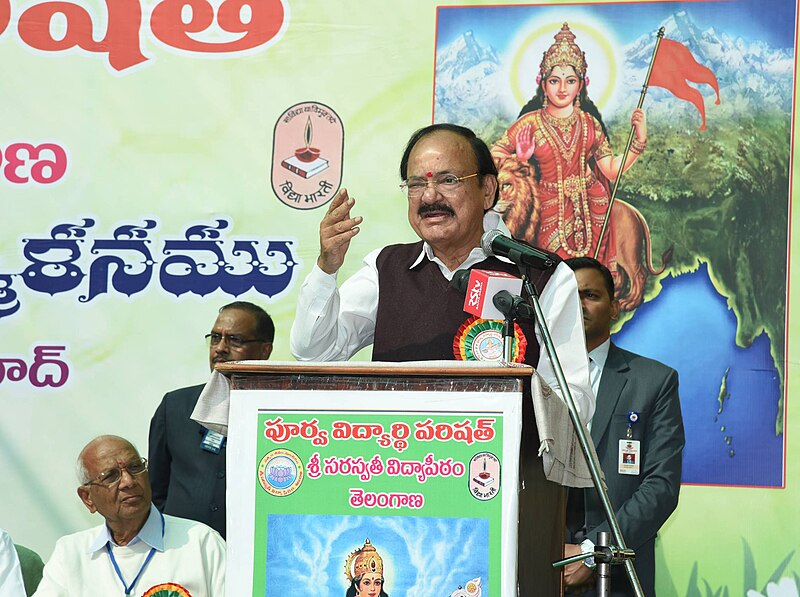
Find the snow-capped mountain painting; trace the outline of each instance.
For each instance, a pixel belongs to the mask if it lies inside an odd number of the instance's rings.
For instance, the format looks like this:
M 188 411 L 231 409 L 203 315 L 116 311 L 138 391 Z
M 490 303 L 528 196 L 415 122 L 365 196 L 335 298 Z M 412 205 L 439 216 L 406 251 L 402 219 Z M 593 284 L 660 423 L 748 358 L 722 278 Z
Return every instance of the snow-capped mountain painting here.
M 700 63 L 711 68 L 719 82 L 723 99 L 721 111 L 778 109 L 786 113 L 791 109 L 793 56 L 792 48 L 777 48 L 760 39 L 748 39 L 709 27 L 703 30 L 694 22 L 688 10 L 680 10 L 666 18 L 650 31 L 645 31 L 622 49 L 625 62 L 618 85 L 630 91 L 621 103 L 602 115 L 608 120 L 614 120 L 618 108 L 627 114 L 636 102 L 652 56 L 658 27 L 664 27 L 664 36 L 685 44 Z M 466 30 L 445 46 L 437 48 L 435 79 L 435 98 L 434 121 L 439 122 L 458 122 L 480 130 L 491 120 L 513 121 L 521 106 L 515 106 L 508 101 L 508 77 L 506 69 L 509 58 L 471 30 Z M 672 112 L 692 108 L 679 102 L 666 91 L 658 88 L 650 88 L 645 107 L 656 115 L 662 108 Z M 714 97 L 712 89 L 700 86 L 700 91 L 709 99 Z M 593 57 L 587 56 L 590 65 Z
M 497 116 L 497 111 L 501 103 L 502 87 L 504 83 L 501 61 L 492 47 L 482 45 L 475 37 L 472 31 L 466 31 L 447 47 L 437 54 L 436 77 L 436 120 L 442 122 L 486 122 Z

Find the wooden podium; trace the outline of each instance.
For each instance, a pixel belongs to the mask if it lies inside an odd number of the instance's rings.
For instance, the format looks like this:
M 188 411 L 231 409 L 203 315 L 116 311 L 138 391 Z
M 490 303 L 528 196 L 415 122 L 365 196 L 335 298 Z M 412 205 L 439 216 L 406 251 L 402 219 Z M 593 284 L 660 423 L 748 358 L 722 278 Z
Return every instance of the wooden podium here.
M 251 461 L 256 439 L 244 450 L 237 437 L 242 427 L 236 427 L 234 416 L 241 417 L 241 409 L 252 408 L 250 397 L 260 396 L 269 404 L 276 400 L 268 396 L 279 396 L 285 403 L 280 412 L 287 412 L 285 404 L 292 404 L 294 396 L 331 392 L 337 397 L 366 396 L 360 403 L 388 405 L 404 415 L 411 414 L 395 405 L 395 398 L 410 393 L 431 393 L 435 404 L 440 397 L 449 404 L 485 401 L 488 411 L 498 395 L 511 402 L 521 425 L 513 430 L 520 437 L 518 477 L 515 481 L 518 519 L 503 527 L 503 541 L 517 531 L 516 559 L 513 553 L 503 567 L 505 577 L 516 568 L 517 583 L 504 582 L 500 594 L 504 597 L 517 596 L 516 584 L 522 597 L 562 595 L 561 574 L 550 566 L 563 555 L 566 489 L 545 479 L 537 452 L 539 444 L 529 390 L 532 369 L 528 367 L 499 367 L 446 361 L 427 363 L 294 363 L 247 362 L 218 364 L 217 369 L 231 381 L 231 423 L 228 448 L 228 494 L 229 594 L 265 594 L 256 570 L 250 589 L 237 581 L 231 586 L 232 564 L 255 546 L 256 554 L 249 553 L 245 569 L 253 570 L 253 564 L 271 557 L 267 547 L 262 555 L 258 550 L 264 530 L 240 516 L 252 501 L 273 499 L 276 505 L 287 503 L 262 493 L 273 489 L 250 479 L 255 475 L 246 471 L 245 496 L 233 495 L 235 469 L 231 460 Z M 263 417 L 257 425 L 248 423 L 246 435 L 265 435 Z M 325 416 L 301 407 L 297 408 L 308 420 L 323 421 Z M 403 593 L 391 577 L 386 579 L 386 592 L 390 595 Z M 483 595 L 498 595 L 497 591 L 487 591 L 490 579 L 484 579 Z M 331 412 L 344 412 L 349 408 L 346 403 L 341 408 L 331 403 Z M 471 483 L 471 465 L 467 464 L 466 482 Z M 270 423 L 281 419 L 265 413 Z M 451 590 L 471 587 L 461 582 Z M 441 498 L 432 490 L 429 501 Z M 319 496 L 320 505 L 327 504 L 326 496 Z M 265 580 L 267 594 L 271 594 L 269 580 Z M 379 551 L 383 547 L 371 537 Z M 503 491 L 508 492 L 509 486 L 503 485 Z M 307 487 L 313 481 L 305 479 Z

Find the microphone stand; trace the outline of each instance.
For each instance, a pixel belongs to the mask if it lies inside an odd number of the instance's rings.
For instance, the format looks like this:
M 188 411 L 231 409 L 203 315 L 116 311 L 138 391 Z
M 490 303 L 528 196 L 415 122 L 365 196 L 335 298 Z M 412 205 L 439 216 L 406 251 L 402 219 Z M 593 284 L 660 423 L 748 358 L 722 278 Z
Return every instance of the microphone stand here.
M 505 313 L 505 318 L 503 326 L 503 364 L 509 364 L 513 362 L 514 330 L 514 318 L 513 313 Z
M 613 538 L 620 550 L 628 555 L 624 560 L 625 569 L 636 597 L 645 597 L 642 587 L 632 563 L 632 551 L 627 548 L 607 491 L 601 479 L 601 467 L 594 449 L 590 444 L 584 427 L 580 420 L 577 409 L 554 346 L 539 300 L 538 294 L 534 286 L 531 282 L 524 267 L 519 266 L 524 289 L 528 297 L 528 301 L 535 311 L 536 321 L 549 359 L 553 367 L 555 375 L 563 394 L 573 426 L 576 432 L 581 449 L 587 459 L 590 475 L 600 498 L 605 517 L 609 524 Z M 577 556 L 552 563 L 554 568 L 562 567 L 578 559 L 584 559 Z M 593 554 L 585 554 L 585 558 Z M 608 586 L 604 584 L 606 591 Z
M 598 541 L 593 552 L 584 553 L 569 557 L 554 564 L 554 567 L 566 565 L 577 562 L 581 562 L 593 556 L 597 564 L 596 571 L 596 597 L 609 597 L 611 593 L 610 574 L 610 566 L 622 563 L 626 560 L 633 560 L 635 556 L 634 551 L 630 549 L 621 550 L 615 546 L 608 545 L 609 533 L 601 530 L 598 534 Z

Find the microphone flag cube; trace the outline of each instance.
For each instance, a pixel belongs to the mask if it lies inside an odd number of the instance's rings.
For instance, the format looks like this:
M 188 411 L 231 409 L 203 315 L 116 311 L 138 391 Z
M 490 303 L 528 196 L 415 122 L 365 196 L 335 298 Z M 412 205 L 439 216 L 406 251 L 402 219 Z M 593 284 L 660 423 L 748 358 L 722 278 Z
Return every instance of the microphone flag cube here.
M 487 319 L 504 320 L 504 315 L 494 306 L 493 298 L 498 292 L 505 290 L 514 295 L 520 295 L 522 288 L 522 279 L 504 272 L 474 269 L 471 270 L 463 309 L 466 312 L 481 318 Z

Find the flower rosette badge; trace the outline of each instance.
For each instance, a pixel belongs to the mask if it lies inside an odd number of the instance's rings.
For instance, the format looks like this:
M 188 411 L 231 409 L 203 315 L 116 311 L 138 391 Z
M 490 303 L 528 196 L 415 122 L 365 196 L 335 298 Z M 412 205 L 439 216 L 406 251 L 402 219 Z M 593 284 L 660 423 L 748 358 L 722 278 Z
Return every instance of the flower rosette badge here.
M 453 347 L 454 355 L 457 360 L 470 361 L 501 361 L 503 354 L 503 322 L 498 320 L 483 319 L 473 315 L 461 325 L 454 338 Z M 523 363 L 527 346 L 527 340 L 519 325 L 515 321 L 514 326 L 514 345 L 512 351 L 512 362 Z
M 177 583 L 162 583 L 150 588 L 141 597 L 192 597 L 189 591 Z
M 277 449 L 269 452 L 260 461 L 257 473 L 260 486 L 268 493 L 277 497 L 282 497 L 290 495 L 298 489 L 304 479 L 304 472 L 303 465 L 300 459 L 294 452 L 284 449 Z

